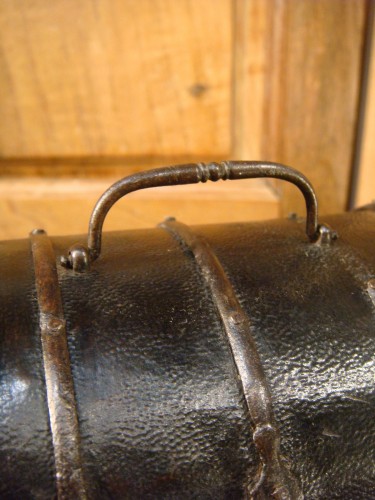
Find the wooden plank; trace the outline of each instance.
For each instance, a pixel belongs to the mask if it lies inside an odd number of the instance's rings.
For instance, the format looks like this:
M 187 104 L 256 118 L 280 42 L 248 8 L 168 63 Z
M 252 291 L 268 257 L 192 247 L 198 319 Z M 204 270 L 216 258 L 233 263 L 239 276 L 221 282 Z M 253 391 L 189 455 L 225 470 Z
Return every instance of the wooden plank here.
M 369 70 L 369 77 L 364 129 L 362 147 L 360 161 L 360 168 L 357 191 L 356 198 L 356 206 L 360 206 L 375 201 L 375 113 L 375 25 L 373 30 L 371 49 L 371 58 Z
M 235 27 L 233 35 L 234 41 L 233 112 L 233 158 L 243 160 L 262 160 L 267 159 L 264 149 L 263 137 L 265 126 L 265 115 L 264 110 L 268 96 L 267 89 L 270 68 L 268 62 L 267 40 L 269 36 L 269 23 L 272 11 L 277 5 L 274 0 L 234 0 L 234 23 Z M 278 202 L 277 213 L 281 212 L 280 196 L 272 180 L 263 180 L 265 187 Z
M 230 119 L 231 95 L 232 35 L 231 0 L 100 0 L 93 2 L 89 0 L 17 1 L 0 0 L 0 106 L 3 112 L 0 127 L 0 156 L 5 157 L 44 157 L 109 156 L 227 155 L 231 147 Z
M 223 182 L 149 189 L 130 194 L 114 206 L 105 223 L 105 231 L 152 227 L 169 216 L 174 216 L 188 224 L 223 223 L 236 221 L 269 219 L 277 217 L 279 201 L 267 187 L 263 181 L 255 179 L 238 182 Z M 86 234 L 89 217 L 96 201 L 104 190 L 115 180 L 73 179 L 2 178 L 0 182 L 0 239 L 25 238 L 33 228 L 43 228 L 51 235 L 76 234 Z
M 343 211 L 346 205 L 356 123 L 366 2 L 362 0 L 343 1 L 339 0 L 306 0 L 302 1 L 278 0 L 271 11 L 268 26 L 269 76 L 266 97 L 266 115 L 264 133 L 264 156 L 268 159 L 288 164 L 300 170 L 311 180 L 317 191 L 321 213 Z M 304 212 L 303 201 L 295 188 L 282 182 L 282 209 L 284 213 L 293 211 Z
M 269 35 L 268 32 L 269 10 L 272 6 L 269 0 L 234 0 L 234 19 L 235 23 L 234 38 L 234 76 L 233 80 L 234 94 L 233 117 L 233 142 L 234 152 L 233 156 L 237 159 L 248 160 L 264 159 L 263 154 L 264 108 L 267 79 L 269 77 L 267 61 L 268 57 L 266 40 Z
M 169 166 L 187 163 L 218 161 L 226 157 L 206 156 L 202 155 L 196 156 L 183 155 L 179 156 L 117 157 L 104 157 L 100 156 L 87 158 L 86 157 L 68 158 L 61 157 L 57 158 L 12 158 L 0 159 L 0 177 L 52 177 L 67 178 L 71 177 L 90 178 L 100 177 L 119 178 L 141 171 L 164 166 Z

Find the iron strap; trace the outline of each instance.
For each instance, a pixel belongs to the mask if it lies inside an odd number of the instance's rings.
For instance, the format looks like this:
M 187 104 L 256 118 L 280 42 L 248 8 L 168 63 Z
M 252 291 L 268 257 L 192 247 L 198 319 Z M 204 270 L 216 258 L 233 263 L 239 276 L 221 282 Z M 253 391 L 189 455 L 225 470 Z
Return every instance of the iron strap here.
M 39 318 L 49 416 L 54 452 L 57 491 L 58 499 L 87 499 L 87 494 L 83 474 L 80 453 L 80 439 L 75 396 L 66 333 L 66 328 L 56 266 L 56 260 L 51 241 L 43 230 L 35 230 L 30 234 L 34 268 L 36 289 L 39 309 Z
M 280 445 L 279 432 L 275 421 L 270 390 L 253 337 L 250 322 L 240 304 L 230 281 L 216 255 L 206 240 L 192 231 L 189 227 L 173 219 L 169 219 L 159 226 L 168 231 L 180 244 L 191 252 L 210 291 L 221 320 L 225 332 L 227 336 L 253 428 L 253 440 L 260 456 L 261 466 L 258 476 L 255 480 L 255 485 L 247 492 L 251 498 L 298 499 L 302 498 L 296 481 L 286 466 L 280 454 Z

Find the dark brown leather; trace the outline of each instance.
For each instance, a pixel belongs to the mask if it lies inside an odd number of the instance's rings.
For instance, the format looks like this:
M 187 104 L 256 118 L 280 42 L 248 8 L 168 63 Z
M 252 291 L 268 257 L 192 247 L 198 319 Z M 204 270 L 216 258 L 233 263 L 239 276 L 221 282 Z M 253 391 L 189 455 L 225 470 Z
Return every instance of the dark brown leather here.
M 212 298 L 190 252 L 160 228 L 144 231 L 104 234 L 102 254 L 89 272 L 80 275 L 59 267 L 61 285 L 78 410 L 84 470 L 92 499 L 126 498 L 244 498 L 246 487 L 254 480 L 260 461 L 252 441 L 251 422 L 247 413 L 230 349 Z M 341 236 L 334 244 L 320 247 L 306 242 L 303 222 L 282 221 L 197 227 L 193 229 L 206 238 L 220 260 L 253 327 L 253 333 L 272 392 L 275 414 L 280 429 L 282 453 L 307 499 L 375 499 L 375 386 L 375 307 L 367 291 L 367 282 L 375 276 L 375 212 L 363 211 L 324 218 Z M 1 399 L 0 456 L 1 498 L 52 498 L 55 493 L 52 443 L 49 428 L 35 290 L 29 241 L 0 243 Z M 67 247 L 81 238 L 54 238 L 56 256 L 66 252 Z
M 53 498 L 55 494 L 54 459 L 49 424 L 38 317 L 38 306 L 36 298 L 30 244 L 29 240 L 0 242 L 0 427 L 0 498 L 12 500 L 39 498 Z

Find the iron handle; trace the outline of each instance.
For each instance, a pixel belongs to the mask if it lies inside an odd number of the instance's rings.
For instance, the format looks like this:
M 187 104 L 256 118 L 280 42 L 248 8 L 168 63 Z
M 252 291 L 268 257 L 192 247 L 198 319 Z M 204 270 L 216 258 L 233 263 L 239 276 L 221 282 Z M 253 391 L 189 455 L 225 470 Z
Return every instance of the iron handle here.
M 121 179 L 104 192 L 97 202 L 90 218 L 87 248 L 81 245 L 75 245 L 69 249 L 68 257 L 62 257 L 61 261 L 63 265 L 79 272 L 86 270 L 92 262 L 98 258 L 101 252 L 102 228 L 107 214 L 113 205 L 125 195 L 138 190 L 154 187 L 197 183 L 206 181 L 231 180 L 254 178 L 275 178 L 285 180 L 297 186 L 303 194 L 305 200 L 307 213 L 306 222 L 306 233 L 310 242 L 324 242 L 332 240 L 335 234 L 326 226 L 318 226 L 318 209 L 316 196 L 313 187 L 305 176 L 292 168 L 277 163 L 250 161 L 226 161 L 218 163 L 211 163 L 187 164 L 161 168 L 138 173 Z

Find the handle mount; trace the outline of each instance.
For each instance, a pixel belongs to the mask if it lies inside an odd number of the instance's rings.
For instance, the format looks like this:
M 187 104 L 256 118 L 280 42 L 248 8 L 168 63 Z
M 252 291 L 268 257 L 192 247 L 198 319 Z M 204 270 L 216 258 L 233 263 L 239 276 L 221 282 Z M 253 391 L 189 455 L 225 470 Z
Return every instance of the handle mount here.
M 292 168 L 277 163 L 250 161 L 225 161 L 218 163 L 211 163 L 187 164 L 161 168 L 138 173 L 122 179 L 115 183 L 100 197 L 95 206 L 90 219 L 88 235 L 88 243 L 87 248 L 81 245 L 75 245 L 70 248 L 68 255 L 61 258 L 62 265 L 78 272 L 82 272 L 88 269 L 91 263 L 99 257 L 101 252 L 102 230 L 103 224 L 107 214 L 113 205 L 125 195 L 138 190 L 154 187 L 196 183 L 209 181 L 246 179 L 250 178 L 275 178 L 287 181 L 297 186 L 303 194 L 305 200 L 307 213 L 306 222 L 306 234 L 311 243 L 328 243 L 338 236 L 326 225 L 318 225 L 318 209 L 316 196 L 313 187 L 305 176 Z

